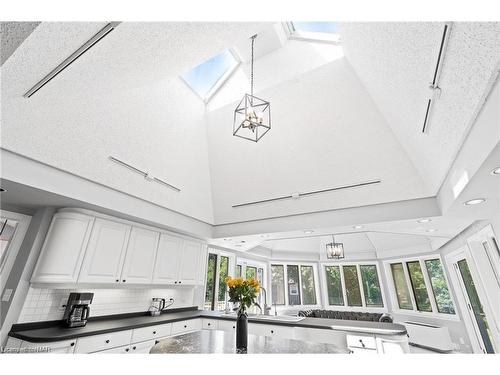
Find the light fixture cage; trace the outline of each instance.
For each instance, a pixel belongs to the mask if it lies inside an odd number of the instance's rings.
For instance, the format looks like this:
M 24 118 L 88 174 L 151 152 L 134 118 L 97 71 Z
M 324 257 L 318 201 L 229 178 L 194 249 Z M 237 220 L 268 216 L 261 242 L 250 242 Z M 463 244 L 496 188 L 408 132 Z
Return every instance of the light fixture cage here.
M 233 135 L 242 138 L 256 142 L 260 140 L 271 128 L 271 123 L 270 102 L 264 100 L 250 94 L 245 94 L 240 102 L 234 112 Z
M 326 245 L 326 251 L 327 259 L 344 259 L 345 256 L 343 243 L 339 243 L 335 242 L 333 235 L 332 237 L 332 242 L 327 244 Z

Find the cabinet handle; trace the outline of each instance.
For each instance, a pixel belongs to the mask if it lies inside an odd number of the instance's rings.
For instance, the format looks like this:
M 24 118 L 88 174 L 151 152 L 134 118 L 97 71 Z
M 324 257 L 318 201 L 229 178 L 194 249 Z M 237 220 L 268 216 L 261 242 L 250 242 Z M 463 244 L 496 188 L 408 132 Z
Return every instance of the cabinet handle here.
M 136 346 L 135 347 L 134 345 L 133 350 L 136 350 Z
M 158 332 L 154 331 L 153 330 L 153 334 L 156 334 Z
M 184 328 L 187 328 L 187 325 L 184 325 Z
M 70 346 L 74 346 L 75 344 L 73 341 L 70 345 Z
M 180 284 L 181 282 L 182 281 L 177 282 Z
M 274 332 L 274 330 L 271 330 L 271 334 L 275 333 Z
M 361 338 L 359 341 L 361 344 L 364 349 L 365 347 L 365 345 L 363 341 L 362 340 Z
M 233 324 L 232 328 L 235 329 L 235 326 Z
M 108 340 L 105 340 L 105 342 L 106 344 L 110 342 L 109 338 Z
M 123 278 L 122 282 L 126 282 L 125 278 L 124 280 Z
M 128 348 L 126 348 L 125 351 L 127 352 L 131 349 Z
M 212 323 L 208 323 L 208 326 L 212 325 L 210 324 Z
M 119 282 L 119 279 L 116 279 L 116 282 Z
M 173 282 L 176 284 L 177 284 L 177 281 Z
M 155 344 L 158 344 L 159 342 L 159 340 L 155 340 Z

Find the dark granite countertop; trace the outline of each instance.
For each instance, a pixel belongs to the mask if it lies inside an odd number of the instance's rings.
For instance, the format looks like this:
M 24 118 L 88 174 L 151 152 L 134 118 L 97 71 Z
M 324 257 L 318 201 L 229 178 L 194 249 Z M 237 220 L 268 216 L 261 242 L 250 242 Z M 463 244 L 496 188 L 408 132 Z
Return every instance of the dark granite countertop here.
M 218 330 L 201 330 L 162 340 L 151 349 L 150 354 L 161 354 L 168 353 L 179 354 L 183 353 L 198 354 L 210 354 L 215 353 L 232 354 L 236 354 L 235 336 L 235 332 L 229 332 Z M 254 354 L 303 353 L 326 354 L 336 353 L 343 354 L 349 353 L 349 350 L 330 344 L 326 344 L 290 339 L 284 339 L 273 337 L 260 336 L 249 334 L 247 353 Z
M 160 316 L 153 317 L 145 313 L 124 314 L 90 318 L 85 327 L 69 328 L 65 327 L 61 321 L 54 321 L 16 324 L 12 326 L 9 336 L 31 342 L 50 342 L 74 339 L 76 338 L 144 327 L 198 318 L 206 318 L 228 320 L 236 320 L 235 316 L 212 311 L 197 310 L 197 306 L 187 308 L 165 310 Z M 256 317 L 249 316 L 249 323 L 281 325 L 285 326 L 321 329 L 330 329 L 353 332 L 384 335 L 398 335 L 407 334 L 404 326 L 399 324 L 329 319 L 313 318 L 305 318 L 297 322 L 292 322 L 268 319 L 263 320 Z

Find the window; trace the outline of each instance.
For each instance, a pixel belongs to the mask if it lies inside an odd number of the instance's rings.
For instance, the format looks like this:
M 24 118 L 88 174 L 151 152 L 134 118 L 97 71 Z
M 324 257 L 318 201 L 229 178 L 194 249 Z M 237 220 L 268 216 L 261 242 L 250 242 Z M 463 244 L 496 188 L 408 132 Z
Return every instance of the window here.
M 429 278 L 431 283 L 432 289 L 434 295 L 437 308 L 439 313 L 451 314 L 455 314 L 454 306 L 449 292 L 447 283 L 445 278 L 443 269 L 441 263 L 439 259 L 430 259 L 425 261 L 425 264 Z
M 271 265 L 271 285 L 273 301 L 272 300 L 273 304 L 278 305 L 285 305 L 285 299 L 284 276 L 284 265 Z
M 328 304 L 331 305 L 343 306 L 344 302 L 341 279 L 340 270 L 339 266 L 325 266 L 328 301 Z
M 214 310 L 215 300 L 215 281 L 216 275 L 217 259 L 217 255 L 210 252 L 208 256 L 207 277 L 206 287 L 205 302 L 205 309 Z
M 228 275 L 229 263 L 229 257 L 225 256 L 221 256 L 220 258 L 219 273 L 219 284 L 218 299 L 219 303 L 221 302 L 225 302 L 226 296 L 226 288 L 225 279 Z
M 344 279 L 346 292 L 347 302 L 348 306 L 362 306 L 361 292 L 360 289 L 357 268 L 354 264 L 351 266 L 343 266 Z
M 256 278 L 257 268 L 255 267 L 250 266 L 246 266 L 246 274 L 245 278 L 248 279 L 252 278 Z
M 241 277 L 242 266 L 239 263 L 236 267 L 235 276 L 237 277 Z
M 412 262 L 407 262 L 408 271 L 417 308 L 420 311 L 432 312 L 432 309 L 429 297 L 423 275 L 420 265 L 419 261 L 414 261 Z
M 189 85 L 191 89 L 195 92 L 206 102 L 222 84 L 227 77 L 236 69 L 238 62 L 233 54 L 230 50 L 225 50 L 225 51 L 213 57 L 201 64 L 197 66 L 182 76 L 183 80 Z
M 448 285 L 442 265 L 441 260 L 437 258 L 424 257 L 424 258 L 416 259 L 390 264 L 393 278 L 394 286 L 400 309 L 417 311 L 427 313 L 456 315 L 453 301 L 449 291 Z
M 301 39 L 309 41 L 313 41 L 330 42 L 336 43 L 340 40 L 339 35 L 338 24 L 335 22 L 290 22 L 289 25 L 290 32 L 294 39 Z
M 316 305 L 316 292 L 315 288 L 313 266 L 300 266 L 301 274 L 302 296 L 303 296 L 302 305 Z
M 299 283 L 299 269 L 298 265 L 287 265 L 287 273 L 288 295 L 288 305 L 300 305 L 301 303 Z
M 378 277 L 377 268 L 375 265 L 360 265 L 360 271 L 361 275 L 364 294 L 366 306 L 375 307 L 383 307 L 383 300 Z
M 400 309 L 413 310 L 413 306 L 411 300 L 409 289 L 405 277 L 402 263 L 397 263 L 395 264 L 391 264 L 391 268 L 397 297 L 398 303 Z

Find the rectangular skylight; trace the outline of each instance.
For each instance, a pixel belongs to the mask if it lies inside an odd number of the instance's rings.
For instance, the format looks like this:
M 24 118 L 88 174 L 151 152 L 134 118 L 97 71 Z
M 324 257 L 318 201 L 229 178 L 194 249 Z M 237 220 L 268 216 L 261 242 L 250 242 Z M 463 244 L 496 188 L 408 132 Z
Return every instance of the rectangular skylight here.
M 339 35 L 338 24 L 335 22 L 321 22 L 290 22 L 292 29 L 292 37 L 295 39 L 300 39 L 312 41 L 333 42 L 339 42 Z
M 238 61 L 230 50 L 225 50 L 225 51 L 213 57 L 197 66 L 182 76 L 183 80 L 189 85 L 191 89 L 195 92 L 206 102 L 215 92 L 225 80 L 234 70 L 238 66 Z

